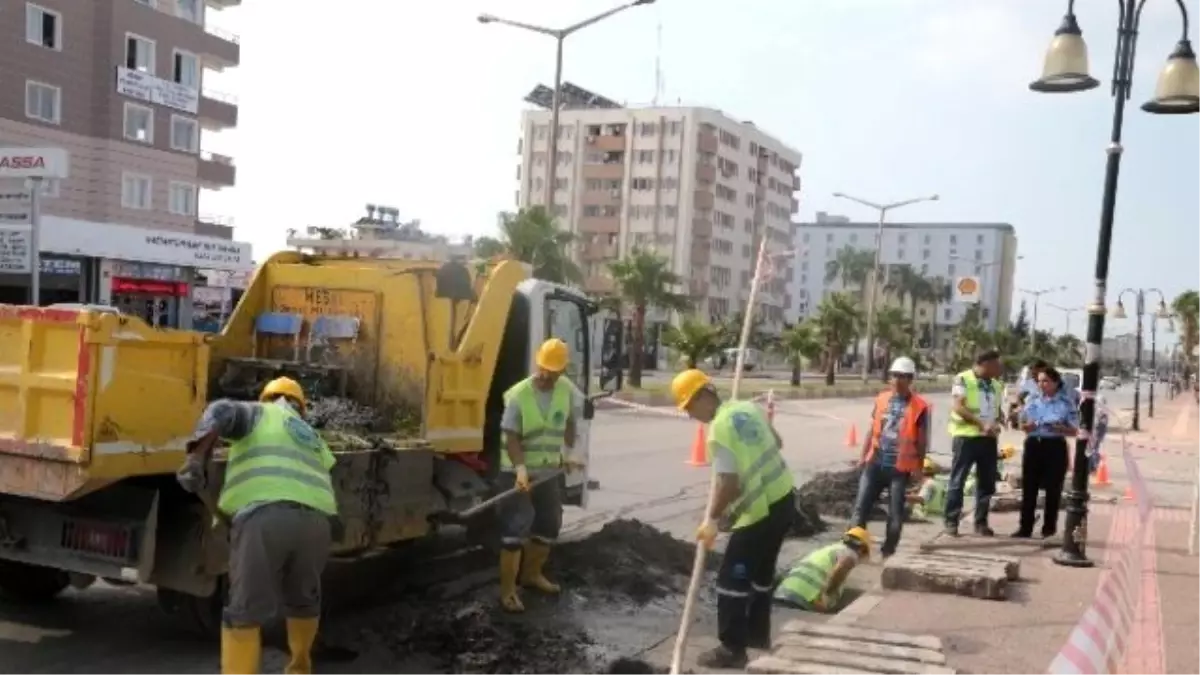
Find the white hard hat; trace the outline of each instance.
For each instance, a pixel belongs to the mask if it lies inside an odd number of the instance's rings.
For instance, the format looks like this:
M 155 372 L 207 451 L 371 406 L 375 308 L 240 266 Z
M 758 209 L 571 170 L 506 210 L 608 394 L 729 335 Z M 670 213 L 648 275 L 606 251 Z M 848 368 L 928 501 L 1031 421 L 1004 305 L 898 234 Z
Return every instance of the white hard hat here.
M 898 357 L 893 362 L 889 370 L 890 373 L 909 375 L 916 375 L 916 366 L 913 360 L 907 357 Z

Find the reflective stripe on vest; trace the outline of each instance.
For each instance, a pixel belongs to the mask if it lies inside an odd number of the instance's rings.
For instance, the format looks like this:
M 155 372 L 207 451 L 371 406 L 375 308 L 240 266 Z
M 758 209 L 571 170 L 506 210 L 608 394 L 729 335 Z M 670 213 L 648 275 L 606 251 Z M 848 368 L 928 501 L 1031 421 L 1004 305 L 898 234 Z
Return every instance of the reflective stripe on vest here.
M 722 405 L 709 427 L 709 440 L 731 450 L 736 460 L 741 494 L 727 510 L 726 514 L 734 529 L 744 528 L 767 517 L 771 505 L 791 493 L 794 485 L 793 478 L 783 459 L 765 414 L 759 406 L 750 402 L 731 402 Z
M 233 444 L 229 450 L 224 481 L 218 503 L 218 509 L 229 516 L 253 503 L 287 501 L 304 505 L 329 515 L 337 514 L 336 499 L 329 473 L 333 460 L 321 438 L 299 415 L 276 404 L 263 404 L 254 428 L 249 435 Z
M 921 416 L 929 409 L 925 400 L 914 392 L 910 394 L 910 398 L 905 407 L 904 418 L 898 423 L 896 470 L 903 472 L 912 472 L 921 469 L 921 459 L 918 449 Z M 889 390 L 878 395 L 876 399 L 871 432 L 872 438 L 865 461 L 870 462 L 880 446 L 883 427 L 892 398 L 895 394 Z
M 978 417 L 981 409 L 981 392 L 979 379 L 973 370 L 969 369 L 956 376 L 963 380 L 966 389 L 964 397 L 965 407 Z M 962 437 L 975 437 L 984 435 L 984 432 L 974 425 L 963 420 L 957 412 L 951 410 L 948 430 L 951 436 Z M 993 414 L 993 419 L 999 419 L 1000 409 L 1000 398 L 993 396 L 993 403 L 995 407 Z
M 561 377 L 556 381 L 548 409 L 543 413 L 538 403 L 537 393 L 531 376 L 516 384 L 504 393 L 505 405 L 516 404 L 521 412 L 521 441 L 527 469 L 560 467 L 562 446 L 565 442 L 568 418 L 571 412 L 572 385 Z M 512 471 L 514 467 L 506 451 L 501 451 L 501 469 L 507 471 Z
M 814 551 L 806 556 L 790 570 L 777 589 L 775 595 L 780 599 L 798 604 L 811 604 L 819 598 L 825 585 L 835 569 L 837 553 L 843 544 L 835 543 Z M 831 592 L 830 599 L 835 603 L 841 598 L 841 587 Z
M 934 477 L 934 482 L 932 488 L 932 495 L 925 505 L 926 514 L 941 515 L 945 513 L 945 506 L 948 487 L 948 478 L 942 476 Z

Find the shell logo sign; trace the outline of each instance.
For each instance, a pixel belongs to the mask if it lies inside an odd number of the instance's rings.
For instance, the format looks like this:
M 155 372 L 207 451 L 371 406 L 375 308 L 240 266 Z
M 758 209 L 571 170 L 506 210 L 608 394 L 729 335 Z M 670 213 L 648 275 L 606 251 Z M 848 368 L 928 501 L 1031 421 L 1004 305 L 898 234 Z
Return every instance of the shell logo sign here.
M 965 276 L 956 278 L 954 289 L 955 301 L 969 303 L 980 302 L 981 298 L 981 284 L 979 278 L 975 276 Z

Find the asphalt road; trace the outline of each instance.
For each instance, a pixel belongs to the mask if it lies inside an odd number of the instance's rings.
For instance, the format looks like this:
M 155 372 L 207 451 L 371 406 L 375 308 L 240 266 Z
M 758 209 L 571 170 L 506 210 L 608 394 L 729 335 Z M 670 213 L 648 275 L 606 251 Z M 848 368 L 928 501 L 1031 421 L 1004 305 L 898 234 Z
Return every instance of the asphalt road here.
M 215 672 L 218 664 L 215 645 L 196 641 L 162 618 L 151 590 L 142 588 L 118 588 L 98 584 L 82 592 L 68 591 L 57 603 L 41 608 L 22 608 L 0 605 L 0 672 Z M 686 464 L 697 426 L 693 422 L 668 414 L 634 411 L 600 411 L 592 432 L 590 477 L 600 483 L 586 511 L 568 510 L 563 537 L 582 537 L 610 520 L 624 517 L 641 519 L 684 539 L 690 537 L 699 519 L 709 480 L 708 470 Z M 816 471 L 844 466 L 858 454 L 845 445 L 852 424 L 861 440 L 869 413 L 869 398 L 779 402 L 775 425 L 784 440 L 784 455 L 800 482 Z M 934 412 L 934 456 L 948 459 L 949 439 L 944 433 L 949 396 L 931 396 Z M 639 650 L 674 633 L 677 618 L 665 616 L 638 632 Z M 1119 408 L 1131 406 L 1132 389 L 1128 387 L 1116 392 L 1106 392 L 1110 405 Z M 264 668 L 278 672 L 282 655 L 269 649 Z M 816 542 L 793 542 L 786 556 L 795 556 Z M 1020 446 L 1020 434 L 1005 432 L 1004 442 Z M 353 672 L 352 664 L 338 671 Z

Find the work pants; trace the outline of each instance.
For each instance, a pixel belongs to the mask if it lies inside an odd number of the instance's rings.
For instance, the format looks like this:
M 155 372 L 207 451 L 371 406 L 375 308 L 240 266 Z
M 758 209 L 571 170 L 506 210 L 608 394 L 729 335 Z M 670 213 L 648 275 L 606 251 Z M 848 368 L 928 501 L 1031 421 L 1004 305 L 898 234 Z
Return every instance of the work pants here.
M 553 544 L 559 536 L 562 525 L 563 504 L 560 479 L 551 479 L 535 486 L 527 493 L 518 493 L 499 502 L 495 507 L 500 525 L 501 544 L 504 549 L 518 550 L 530 539 L 548 545 Z M 501 491 L 511 490 L 515 485 L 515 473 L 505 471 L 499 475 L 497 487 Z M 538 479 L 535 474 L 530 481 Z
M 734 530 L 729 539 L 717 577 L 718 611 L 718 637 L 721 643 L 732 652 L 743 653 L 750 644 L 758 646 L 769 644 L 771 637 L 771 619 L 772 597 L 777 571 L 778 558 L 783 541 L 791 526 L 795 510 L 794 497 L 790 493 L 770 506 L 767 517 L 749 526 Z
M 906 506 L 906 492 L 909 476 L 908 472 L 902 472 L 891 466 L 883 466 L 879 461 L 873 461 L 864 466 L 861 474 L 854 512 L 852 518 L 854 525 L 865 528 L 873 508 L 885 487 L 889 490 L 888 516 L 885 541 L 881 549 L 881 555 L 888 556 L 894 553 L 901 536 Z
M 946 500 L 945 523 L 949 526 L 957 526 L 962 514 L 964 498 L 964 487 L 973 467 L 976 473 L 974 524 L 978 527 L 987 526 L 991 499 L 995 493 L 997 477 L 998 445 L 997 437 L 989 435 L 979 436 L 954 436 L 952 442 L 953 455 Z
M 1022 497 L 1019 532 L 1025 535 L 1032 535 L 1037 505 L 1037 497 L 1039 489 L 1045 492 L 1042 532 L 1045 537 L 1056 534 L 1060 504 L 1068 468 L 1068 441 L 1064 438 L 1043 438 L 1030 436 L 1026 438 L 1022 462 Z
M 223 613 L 223 621 L 230 629 L 262 626 L 276 616 L 281 605 L 286 618 L 318 618 L 321 605 L 321 577 L 328 559 L 331 545 L 331 530 L 328 516 L 306 506 L 291 502 L 271 502 L 240 513 L 234 518 L 231 528 L 228 601 Z

